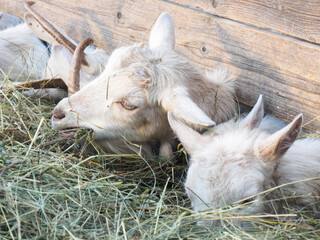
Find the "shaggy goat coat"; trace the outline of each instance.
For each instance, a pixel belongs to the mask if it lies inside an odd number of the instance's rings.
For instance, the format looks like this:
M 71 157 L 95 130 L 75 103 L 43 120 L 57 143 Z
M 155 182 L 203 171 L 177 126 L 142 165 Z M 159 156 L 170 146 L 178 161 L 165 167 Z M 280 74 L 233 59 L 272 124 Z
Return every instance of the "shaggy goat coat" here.
M 169 113 L 169 123 L 187 151 L 191 156 L 190 165 L 185 184 L 186 192 L 191 200 L 193 209 L 197 211 L 206 209 L 223 207 L 235 203 L 242 203 L 240 210 L 248 214 L 265 212 L 280 213 L 284 211 L 283 206 L 288 207 L 296 206 L 305 211 L 311 210 L 310 215 L 319 215 L 320 180 L 316 179 L 308 181 L 303 180 L 320 177 L 320 140 L 316 138 L 296 139 L 300 131 L 302 123 L 302 115 L 298 115 L 289 125 L 272 134 L 264 129 L 258 127 L 263 117 L 263 107 L 261 96 L 249 116 L 233 124 L 229 123 L 228 128 L 224 128 L 222 124 L 211 130 L 210 134 L 201 135 L 175 118 L 172 113 Z M 258 194 L 272 188 L 276 189 L 263 194 Z

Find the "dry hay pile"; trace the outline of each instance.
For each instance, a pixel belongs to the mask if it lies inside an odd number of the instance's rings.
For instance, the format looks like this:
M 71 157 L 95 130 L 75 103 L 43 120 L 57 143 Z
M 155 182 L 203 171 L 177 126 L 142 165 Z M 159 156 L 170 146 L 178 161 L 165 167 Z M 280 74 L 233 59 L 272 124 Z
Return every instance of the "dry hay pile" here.
M 185 153 L 181 150 L 176 152 L 177 160 L 144 159 L 136 155 L 108 155 L 101 152 L 95 155 L 83 155 L 78 141 L 91 142 L 91 132 L 81 130 L 74 139 L 61 141 L 58 134 L 50 128 L 50 117 L 54 105 L 43 100 L 26 98 L 18 91 L 7 92 L 2 90 L 0 94 L 1 107 L 0 114 L 0 239 L 173 239 L 233 239 L 308 238 L 318 238 L 318 221 L 304 217 L 280 216 L 272 220 L 261 217 L 241 217 L 229 215 L 227 210 L 218 209 L 210 212 L 196 213 L 192 211 L 183 187 L 187 164 Z M 196 221 L 216 219 L 217 224 L 211 227 L 197 226 Z M 242 223 L 246 222 L 251 224 L 239 224 L 238 219 Z

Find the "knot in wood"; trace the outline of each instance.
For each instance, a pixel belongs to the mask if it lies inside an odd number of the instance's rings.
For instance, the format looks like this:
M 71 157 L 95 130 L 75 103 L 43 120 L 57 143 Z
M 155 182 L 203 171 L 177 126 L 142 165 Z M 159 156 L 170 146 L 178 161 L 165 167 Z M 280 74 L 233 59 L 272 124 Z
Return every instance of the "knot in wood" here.
M 208 52 L 208 51 L 205 45 L 202 45 L 200 48 L 202 54 L 207 54 Z
M 212 0 L 211 2 L 213 7 L 216 8 L 217 6 L 217 0 Z

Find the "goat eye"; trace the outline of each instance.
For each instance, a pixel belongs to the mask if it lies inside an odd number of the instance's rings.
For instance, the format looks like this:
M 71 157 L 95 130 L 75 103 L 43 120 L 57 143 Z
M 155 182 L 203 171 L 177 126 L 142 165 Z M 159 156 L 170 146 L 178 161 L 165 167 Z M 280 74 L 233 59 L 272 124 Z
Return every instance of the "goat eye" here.
M 122 107 L 128 110 L 133 110 L 137 108 L 136 106 L 132 105 L 129 103 L 125 101 L 121 101 L 120 103 Z

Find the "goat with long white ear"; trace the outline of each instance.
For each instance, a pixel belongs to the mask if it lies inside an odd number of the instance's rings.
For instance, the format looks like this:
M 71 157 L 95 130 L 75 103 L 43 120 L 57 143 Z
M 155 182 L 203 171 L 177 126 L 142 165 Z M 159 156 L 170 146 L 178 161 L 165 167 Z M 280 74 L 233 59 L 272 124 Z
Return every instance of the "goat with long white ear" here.
M 63 99 L 56 107 L 53 112 L 52 125 L 54 129 L 62 129 L 80 127 L 93 129 L 96 140 L 104 150 L 115 152 L 128 152 L 128 148 L 134 148 L 137 144 L 143 146 L 143 150 L 150 154 L 149 142 L 160 142 L 160 155 L 168 157 L 172 155 L 171 143 L 173 138 L 166 114 L 168 111 L 172 111 L 180 119 L 197 130 L 213 126 L 232 117 L 235 109 L 233 79 L 226 70 L 220 69 L 213 73 L 206 74 L 186 58 L 174 51 L 174 25 L 172 17 L 167 13 L 163 13 L 159 17 L 151 31 L 149 39 L 149 46 L 141 44 L 135 44 L 131 46 L 118 48 L 111 55 L 104 71 L 98 78 L 67 99 Z
M 189 154 L 191 159 L 185 184 L 185 189 L 191 201 L 193 209 L 197 211 L 207 209 L 217 208 L 236 203 L 242 203 L 240 210 L 245 213 L 282 212 L 284 206 L 296 206 L 305 210 L 310 209 L 317 214 L 320 204 L 319 198 L 320 194 L 320 139 L 310 138 L 296 140 L 302 125 L 302 114 L 298 115 L 289 125 L 272 134 L 258 127 L 264 114 L 261 96 L 255 107 L 247 117 L 234 124 L 233 127 L 226 128 L 222 131 L 219 126 L 214 127 L 219 131 L 215 134 L 202 135 L 175 118 L 173 113 L 168 113 L 169 123 Z M 263 195 L 258 193 L 283 185 Z M 304 180 L 315 178 L 309 181 Z

